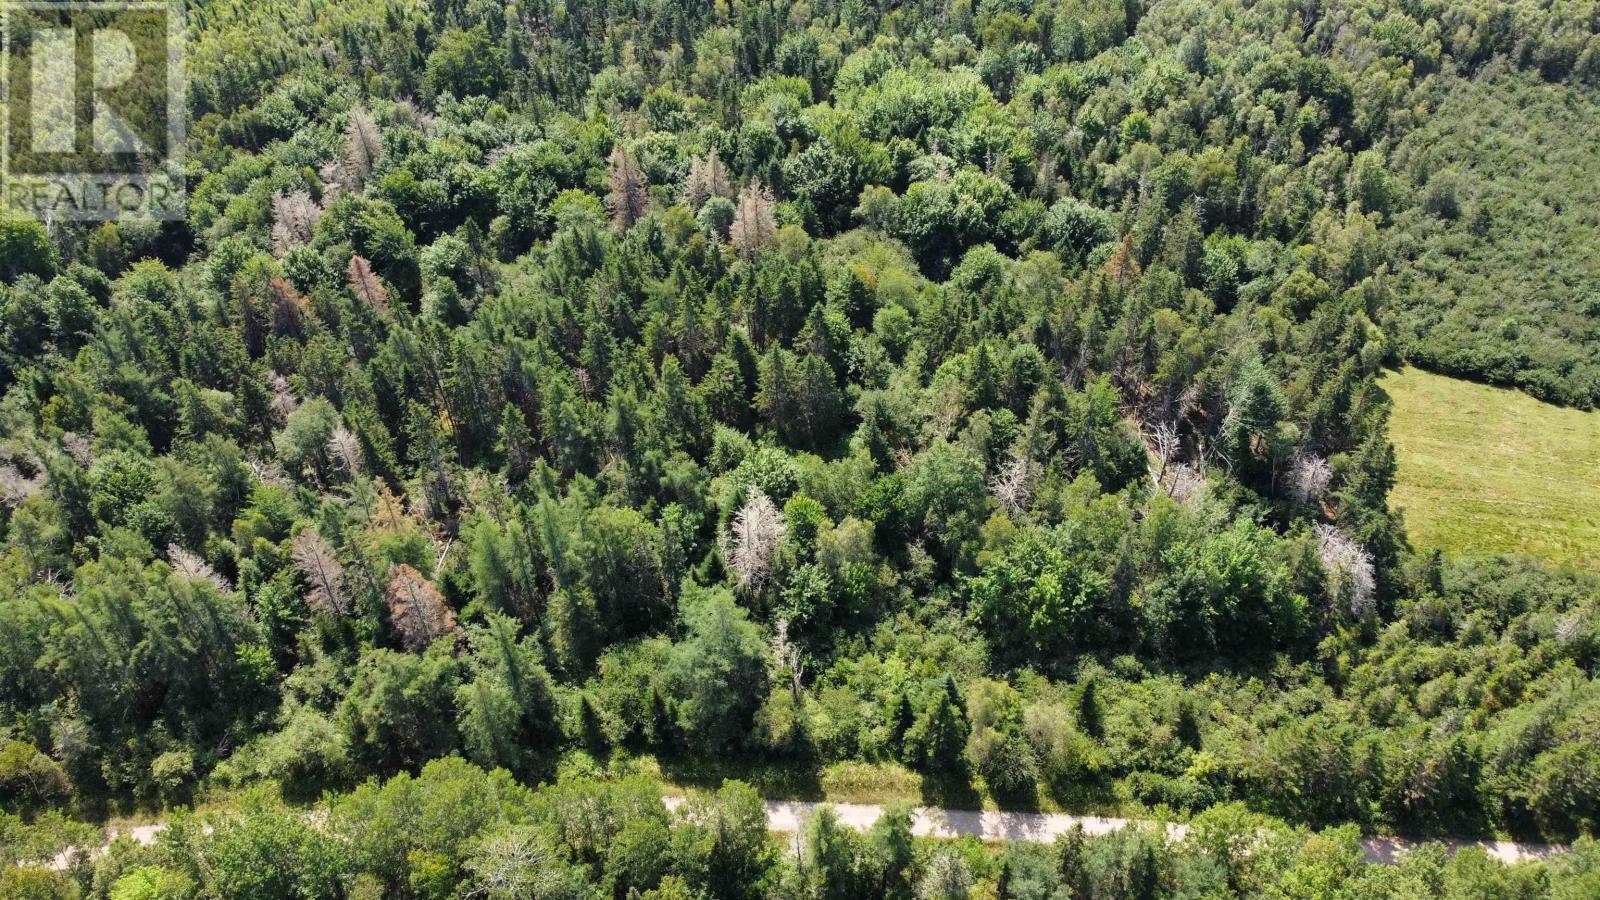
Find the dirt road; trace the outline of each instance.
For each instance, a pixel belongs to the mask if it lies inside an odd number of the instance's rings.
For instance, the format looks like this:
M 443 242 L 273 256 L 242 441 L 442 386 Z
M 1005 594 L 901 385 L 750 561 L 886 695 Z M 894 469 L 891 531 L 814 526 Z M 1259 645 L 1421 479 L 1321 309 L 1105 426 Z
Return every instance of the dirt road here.
M 1138 823 L 1129 819 L 1042 813 L 956 810 L 917 808 L 913 813 L 912 830 L 914 835 L 948 838 L 974 836 L 984 840 L 1048 842 L 1080 825 L 1091 835 L 1103 834 Z M 1362 845 L 1368 863 L 1394 863 L 1403 853 L 1427 843 L 1442 843 L 1450 853 L 1469 847 L 1483 848 L 1490 857 L 1506 863 L 1543 859 L 1567 850 L 1563 845 L 1457 839 L 1417 839 L 1398 837 L 1363 837 Z M 770 830 L 792 833 L 822 804 L 802 801 L 767 801 L 766 808 Z M 842 823 L 859 830 L 866 830 L 884 813 L 880 805 L 832 803 Z M 1168 836 L 1177 841 L 1185 836 L 1188 826 L 1174 823 L 1167 826 Z M 668 798 L 668 806 L 674 808 L 681 799 Z
M 916 836 L 947 838 L 971 836 L 990 841 L 1021 841 L 1048 843 L 1078 826 L 1095 836 L 1138 824 L 1139 820 L 1047 813 L 953 810 L 923 807 L 913 811 L 912 831 Z M 1367 862 L 1385 864 L 1395 862 L 1401 855 L 1426 843 L 1442 843 L 1450 853 L 1470 847 L 1482 848 L 1494 859 L 1507 863 L 1544 859 L 1567 850 L 1563 845 L 1458 839 L 1417 839 L 1398 837 L 1366 837 L 1361 840 Z M 805 801 L 769 801 L 765 803 L 769 829 L 776 832 L 796 832 L 822 803 Z M 882 805 L 839 803 L 831 804 L 843 825 L 866 831 L 885 811 Z M 142 845 L 153 844 L 165 825 L 152 824 L 116 831 L 112 837 L 125 836 Z M 1169 837 L 1178 841 L 1186 835 L 1187 826 L 1175 823 L 1166 825 Z M 73 851 L 65 851 L 52 862 L 52 868 L 66 869 Z M 680 797 L 667 797 L 663 801 L 669 809 L 676 809 L 684 800 Z

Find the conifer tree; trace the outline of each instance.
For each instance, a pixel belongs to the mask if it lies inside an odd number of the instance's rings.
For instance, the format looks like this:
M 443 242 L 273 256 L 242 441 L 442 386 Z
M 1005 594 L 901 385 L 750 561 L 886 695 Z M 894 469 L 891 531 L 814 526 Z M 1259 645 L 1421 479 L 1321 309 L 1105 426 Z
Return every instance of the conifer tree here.
M 754 257 L 759 250 L 772 240 L 776 227 L 774 216 L 774 200 L 770 191 L 753 178 L 739 194 L 734 221 L 730 230 L 730 239 L 741 256 L 747 259 Z
M 619 229 L 625 230 L 645 216 L 647 201 L 647 184 L 637 165 L 619 141 L 607 161 L 607 181 L 609 190 L 607 204 L 611 212 L 613 224 Z
M 715 147 L 712 147 L 704 158 L 692 161 L 683 188 L 683 197 L 685 205 L 692 211 L 698 211 L 703 203 L 711 197 L 733 197 L 733 192 L 726 169 L 721 160 Z

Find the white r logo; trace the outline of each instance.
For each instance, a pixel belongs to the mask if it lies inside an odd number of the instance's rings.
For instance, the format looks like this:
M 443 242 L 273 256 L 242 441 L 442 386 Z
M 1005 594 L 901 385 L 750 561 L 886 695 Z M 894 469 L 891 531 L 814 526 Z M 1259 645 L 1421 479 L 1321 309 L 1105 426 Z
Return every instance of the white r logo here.
M 31 64 L 32 148 L 35 153 L 72 153 L 77 151 L 76 78 L 76 34 L 73 29 L 53 28 L 35 31 Z M 103 94 L 131 79 L 137 72 L 137 55 L 133 42 L 123 30 L 104 27 L 93 32 L 91 45 L 94 59 L 92 140 L 93 152 L 105 154 L 149 153 L 149 147 L 104 99 Z

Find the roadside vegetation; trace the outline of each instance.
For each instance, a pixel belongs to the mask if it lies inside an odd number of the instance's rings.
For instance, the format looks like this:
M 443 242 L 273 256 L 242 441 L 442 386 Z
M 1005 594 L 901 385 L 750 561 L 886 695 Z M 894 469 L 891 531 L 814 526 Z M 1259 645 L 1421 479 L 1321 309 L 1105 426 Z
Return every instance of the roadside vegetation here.
M 321 801 L 313 811 L 288 807 L 271 791 L 248 791 L 233 810 L 214 816 L 179 814 L 153 846 L 115 840 L 102 855 L 68 854 L 64 867 L 122 900 L 203 896 L 238 898 L 460 896 L 531 900 L 588 896 L 682 900 L 702 896 L 736 898 L 880 897 L 884 898 L 1256 896 L 1480 900 L 1485 897 L 1585 898 L 1600 887 L 1600 844 L 1585 837 L 1569 853 L 1541 863 L 1502 865 L 1474 847 L 1448 856 L 1438 844 L 1420 848 L 1392 864 L 1367 864 L 1354 825 L 1316 832 L 1293 827 L 1235 804 L 1218 805 L 1194 818 L 1182 840 L 1169 838 L 1160 826 L 1132 827 L 1098 837 L 1070 831 L 1051 844 L 913 838 L 908 807 L 892 807 L 864 833 L 848 828 L 825 806 L 803 821 L 797 834 L 769 835 L 759 795 L 738 781 L 690 797 L 673 813 L 662 807 L 659 784 L 641 777 L 600 780 L 576 777 L 536 791 L 452 757 Z M 53 854 L 70 834 L 42 823 L 27 828 L 0 821 L 0 837 L 13 852 Z M 50 869 L 12 866 L 0 871 L 0 887 L 7 897 L 50 896 Z

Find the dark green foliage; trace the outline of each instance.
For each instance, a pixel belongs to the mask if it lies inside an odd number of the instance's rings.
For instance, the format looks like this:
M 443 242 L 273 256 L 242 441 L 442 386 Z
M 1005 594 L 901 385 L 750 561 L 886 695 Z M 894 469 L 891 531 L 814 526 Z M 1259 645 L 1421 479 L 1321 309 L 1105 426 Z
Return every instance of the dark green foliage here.
M 701 753 L 714 755 L 746 741 L 751 720 L 766 691 L 766 665 L 767 649 L 760 632 L 726 590 L 700 590 L 684 597 L 684 639 L 672 647 L 661 675 L 664 696 L 677 710 L 677 731 Z
M 536 642 L 530 638 L 517 639 L 515 622 L 502 616 L 490 616 L 483 627 L 474 631 L 471 638 L 475 676 L 458 690 L 456 704 L 460 712 L 459 730 L 470 757 L 488 767 L 503 767 L 523 776 L 533 773 L 532 761 L 548 754 L 560 738 L 549 677 L 539 661 L 540 653 Z

